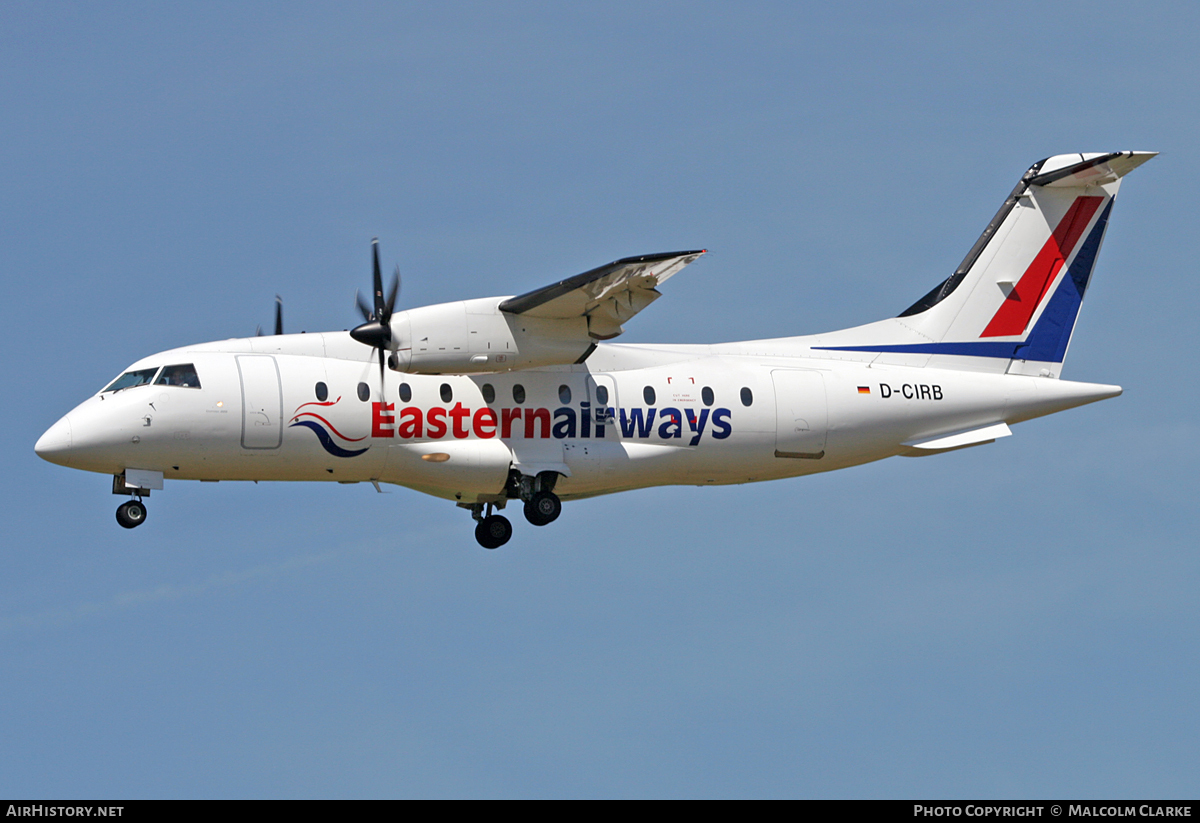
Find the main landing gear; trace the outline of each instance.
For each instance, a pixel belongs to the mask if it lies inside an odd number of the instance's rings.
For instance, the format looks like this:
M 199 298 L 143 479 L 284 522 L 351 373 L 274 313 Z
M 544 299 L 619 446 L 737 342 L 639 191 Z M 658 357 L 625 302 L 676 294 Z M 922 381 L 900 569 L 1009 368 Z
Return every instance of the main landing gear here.
M 469 509 L 476 522 L 475 536 L 480 545 L 487 549 L 496 549 L 511 540 L 513 530 L 511 522 L 503 516 L 493 513 L 493 507 L 503 508 L 509 499 L 519 499 L 524 501 L 524 515 L 532 525 L 541 526 L 549 524 L 559 517 L 562 507 L 561 500 L 553 492 L 559 473 L 551 471 L 540 472 L 536 477 L 523 474 L 516 469 L 511 469 L 503 496 L 490 502 L 460 503 L 460 507 Z
M 501 515 L 493 514 L 493 503 L 459 504 L 464 508 L 468 508 L 476 522 L 475 536 L 478 543 L 483 547 L 490 550 L 498 548 L 508 542 L 512 535 L 513 529 L 509 520 Z
M 554 521 L 560 515 L 562 507 L 560 499 L 550 491 L 540 491 L 535 493 L 524 504 L 524 515 L 529 522 L 536 526 L 544 526 Z
M 505 516 L 493 514 L 483 518 L 478 523 L 475 530 L 476 538 L 480 545 L 489 550 L 498 548 L 508 542 L 512 535 L 513 529 L 510 521 Z
M 535 526 L 544 526 L 556 520 L 561 513 L 562 504 L 559 498 L 553 493 L 559 474 L 552 471 L 541 472 L 535 477 L 522 474 L 516 469 L 511 469 L 506 487 L 506 496 L 511 499 L 516 498 L 524 501 L 524 513 L 527 520 Z

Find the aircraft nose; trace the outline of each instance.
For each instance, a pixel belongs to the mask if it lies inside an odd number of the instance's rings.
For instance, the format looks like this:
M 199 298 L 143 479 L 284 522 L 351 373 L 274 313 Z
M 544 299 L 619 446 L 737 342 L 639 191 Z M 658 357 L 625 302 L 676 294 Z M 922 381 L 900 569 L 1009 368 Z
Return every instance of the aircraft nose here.
M 35 453 L 47 461 L 62 465 L 67 465 L 67 459 L 72 447 L 72 433 L 70 421 L 68 416 L 64 416 L 46 431 L 39 439 L 35 445 Z

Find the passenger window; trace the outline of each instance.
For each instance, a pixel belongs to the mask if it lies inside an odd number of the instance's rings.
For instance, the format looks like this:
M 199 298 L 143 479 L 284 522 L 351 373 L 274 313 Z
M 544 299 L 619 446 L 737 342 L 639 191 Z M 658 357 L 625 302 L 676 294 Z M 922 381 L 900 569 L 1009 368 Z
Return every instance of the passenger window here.
M 560 401 L 565 405 L 570 403 L 572 395 L 570 388 L 564 384 L 559 386 L 558 393 Z
M 484 383 L 481 388 L 483 399 L 489 405 L 495 402 L 495 390 L 492 384 L 488 383 Z
M 156 385 L 176 386 L 200 389 L 200 383 L 193 364 L 179 364 L 164 367 L 155 382 Z
M 647 406 L 654 406 L 656 399 L 656 394 L 654 389 L 650 386 L 646 386 L 643 391 L 643 398 Z
M 523 404 L 526 399 L 526 391 L 522 384 L 515 384 L 513 387 L 512 394 L 514 402 L 518 404 Z
M 601 406 L 607 405 L 609 396 L 607 387 L 603 385 L 597 385 L 595 393 L 597 404 Z
M 104 392 L 115 391 L 151 383 L 159 367 L 126 372 L 103 390 Z
M 440 395 L 443 402 L 448 403 L 453 399 L 453 392 L 451 387 L 449 384 L 443 383 L 440 387 Z
M 318 401 L 323 402 L 327 400 L 328 396 L 328 386 L 323 382 L 317 382 L 315 386 L 315 395 Z
M 748 407 L 752 405 L 753 401 L 753 395 L 751 389 L 747 387 L 742 387 L 740 394 L 741 401 L 743 405 Z
M 712 406 L 715 400 L 713 391 L 711 387 L 706 386 L 702 388 L 702 400 L 705 406 Z
M 398 392 L 400 401 L 407 403 L 411 401 L 412 393 L 410 385 L 406 383 L 401 383 Z
M 367 402 L 370 397 L 370 389 L 367 383 L 363 382 L 360 382 L 357 387 L 357 393 L 360 401 Z

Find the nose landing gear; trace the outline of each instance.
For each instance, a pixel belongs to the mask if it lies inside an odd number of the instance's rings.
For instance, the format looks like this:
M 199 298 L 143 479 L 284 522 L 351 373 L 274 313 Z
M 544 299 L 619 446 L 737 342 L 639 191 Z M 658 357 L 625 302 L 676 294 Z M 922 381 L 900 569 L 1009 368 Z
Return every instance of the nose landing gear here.
M 145 521 L 146 515 L 146 509 L 144 504 L 139 500 L 129 500 L 118 507 L 116 513 L 117 522 L 123 527 L 127 529 L 131 529 L 140 525 Z
M 112 492 L 116 495 L 129 496 L 129 500 L 118 507 L 116 513 L 116 519 L 120 526 L 127 529 L 132 529 L 140 525 L 145 521 L 147 513 L 143 498 L 149 496 L 151 490 L 145 486 L 152 486 L 161 490 L 161 474 L 158 474 L 158 484 L 154 484 L 151 472 L 140 472 L 141 476 L 135 476 L 139 482 L 127 482 L 127 476 L 130 472 L 113 475 Z

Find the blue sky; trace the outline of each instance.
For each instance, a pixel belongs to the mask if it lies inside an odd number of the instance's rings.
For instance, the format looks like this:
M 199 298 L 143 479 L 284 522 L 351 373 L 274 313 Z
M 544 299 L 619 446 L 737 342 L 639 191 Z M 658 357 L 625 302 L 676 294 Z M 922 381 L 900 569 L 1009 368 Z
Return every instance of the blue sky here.
M 1200 748 L 1195 468 L 1197 460 L 1193 213 L 1200 12 L 1183 4 L 1037 3 L 928 5 L 648 2 L 632 4 L 352 4 L 58 5 L 8 2 L 0 13 L 0 236 L 7 520 L 0 576 L 0 795 L 37 797 L 450 796 L 1196 796 Z M 130 533 L 116 526 L 108 478 L 51 466 L 31 451 L 42 430 L 141 355 L 191 342 L 252 334 L 282 294 L 288 330 L 345 328 L 356 321 L 352 294 L 368 282 L 370 237 L 404 272 L 403 306 L 524 291 L 626 255 L 704 246 L 712 253 L 669 283 L 664 298 L 630 324 L 623 342 L 706 342 L 818 332 L 895 315 L 952 271 L 1022 172 L 1047 154 L 1129 149 L 1164 152 L 1124 184 L 1063 376 L 1125 386 L 1123 397 L 1022 425 L 994 445 L 922 460 L 895 459 L 830 475 L 740 487 L 651 489 L 570 504 L 551 528 L 522 527 L 501 552 L 479 550 L 464 512 L 401 488 L 377 496 L 369 486 L 177 483 L 150 498 L 148 524 Z

